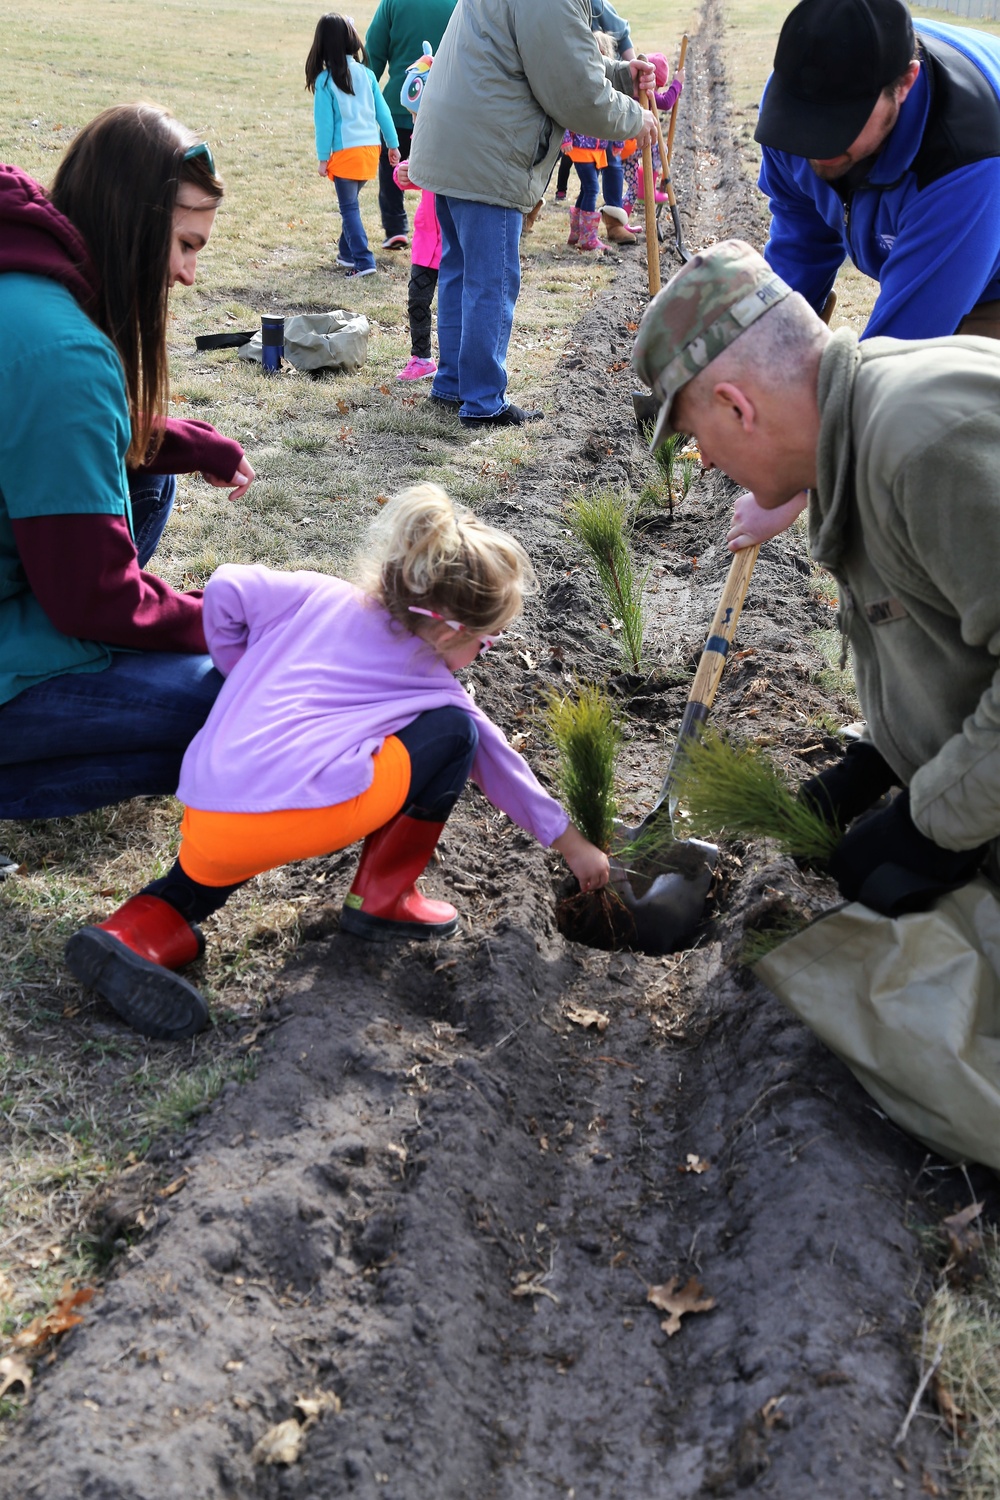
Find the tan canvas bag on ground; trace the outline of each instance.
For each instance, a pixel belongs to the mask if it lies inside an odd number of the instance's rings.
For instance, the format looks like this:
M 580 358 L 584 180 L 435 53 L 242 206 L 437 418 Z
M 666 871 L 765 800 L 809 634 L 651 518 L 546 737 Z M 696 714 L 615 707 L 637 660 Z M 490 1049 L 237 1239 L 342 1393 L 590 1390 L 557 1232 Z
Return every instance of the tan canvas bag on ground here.
M 820 919 L 755 964 L 755 972 L 846 1064 L 889 1117 L 908 1132 L 946 1157 L 980 1162 L 1000 1171 L 1000 891 L 983 877 L 939 900 L 932 911 L 890 919 L 854 902 Z
M 343 373 L 354 373 L 364 365 L 367 357 L 369 324 L 365 316 L 343 309 L 336 309 L 326 313 L 295 315 L 285 319 L 283 357 L 296 368 L 303 371 L 330 369 Z M 262 359 L 261 334 L 259 330 L 251 340 L 238 349 L 239 357 L 260 363 Z

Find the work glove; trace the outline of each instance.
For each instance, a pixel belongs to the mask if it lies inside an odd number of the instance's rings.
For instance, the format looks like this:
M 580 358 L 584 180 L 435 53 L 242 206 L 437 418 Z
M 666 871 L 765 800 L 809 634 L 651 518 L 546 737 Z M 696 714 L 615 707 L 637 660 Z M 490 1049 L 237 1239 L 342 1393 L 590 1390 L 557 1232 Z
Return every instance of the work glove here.
M 900 792 L 887 806 L 860 820 L 844 835 L 830 860 L 829 871 L 847 900 L 857 900 L 876 911 L 891 917 L 928 908 L 938 896 L 968 883 L 975 877 L 987 850 L 986 843 L 970 850 L 954 851 L 944 849 L 922 834 L 912 821 L 908 790 Z
M 896 774 L 870 741 L 860 740 L 850 743 L 841 759 L 818 775 L 804 782 L 798 791 L 798 800 L 809 805 L 831 826 L 842 830 L 881 799 L 898 780 Z

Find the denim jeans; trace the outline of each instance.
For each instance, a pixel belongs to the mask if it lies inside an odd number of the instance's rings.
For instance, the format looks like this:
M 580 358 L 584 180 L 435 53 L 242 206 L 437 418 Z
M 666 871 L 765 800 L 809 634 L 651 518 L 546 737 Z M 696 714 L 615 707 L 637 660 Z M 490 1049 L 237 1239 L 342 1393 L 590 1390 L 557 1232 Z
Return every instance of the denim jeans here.
M 624 179 L 624 169 L 622 158 L 614 154 L 609 145 L 607 152 L 607 164 L 601 173 L 604 204 L 621 208 Z
M 378 175 L 378 202 L 385 238 L 410 234 L 404 194 L 394 180 L 392 167 L 389 162 L 387 148 L 383 146 L 380 153 Z M 404 128 L 397 123 L 396 127 L 401 157 L 405 161 L 408 157 L 413 130 Z
M 128 478 L 134 539 L 140 567 L 145 568 L 156 549 L 174 505 L 177 483 L 174 475 L 143 474 L 132 474 Z
M 438 286 L 438 327 L 439 363 L 431 394 L 451 401 L 461 399 L 460 416 L 482 418 L 495 416 L 506 407 L 506 355 L 520 283 L 519 241 L 523 217 L 520 211 L 437 194 L 436 203 L 442 235 L 442 250 Z
M 0 818 L 43 818 L 73 815 L 139 795 L 174 793 L 185 748 L 204 722 L 223 681 L 207 655 L 154 652 L 115 652 L 110 665 L 102 671 L 63 674 L 30 687 L 0 708 Z M 150 559 L 170 513 L 176 489 L 175 477 L 148 475 L 130 480 L 134 532 L 141 566 Z
M 373 269 L 375 265 L 374 255 L 369 246 L 358 203 L 359 191 L 363 184 L 358 180 L 335 177 L 333 180 L 341 213 L 343 227 L 340 239 L 340 254 L 343 259 L 349 259 L 357 270 Z M 346 247 L 347 255 L 343 255 Z
M 580 183 L 580 191 L 576 201 L 576 207 L 583 212 L 593 212 L 597 206 L 597 196 L 599 183 L 598 168 L 591 162 L 576 162 L 576 168 Z

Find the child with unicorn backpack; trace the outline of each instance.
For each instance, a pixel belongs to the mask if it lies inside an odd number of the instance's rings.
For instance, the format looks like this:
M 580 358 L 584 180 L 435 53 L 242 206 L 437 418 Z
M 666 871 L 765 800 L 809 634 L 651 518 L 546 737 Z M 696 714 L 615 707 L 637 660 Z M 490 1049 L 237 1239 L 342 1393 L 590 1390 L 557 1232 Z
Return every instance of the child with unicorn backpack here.
M 410 358 L 396 378 L 405 382 L 433 377 L 438 366 L 432 356 L 431 330 L 432 322 L 431 306 L 437 283 L 442 250 L 441 233 L 436 210 L 434 193 L 420 188 L 409 177 L 408 162 L 402 161 L 396 167 L 392 175 L 399 189 L 421 192 L 420 202 L 414 216 L 410 274 L 407 299 L 407 307 L 411 344 Z M 430 42 L 424 41 L 422 56 L 408 68 L 400 94 L 401 101 L 415 119 L 423 90 L 434 58 Z

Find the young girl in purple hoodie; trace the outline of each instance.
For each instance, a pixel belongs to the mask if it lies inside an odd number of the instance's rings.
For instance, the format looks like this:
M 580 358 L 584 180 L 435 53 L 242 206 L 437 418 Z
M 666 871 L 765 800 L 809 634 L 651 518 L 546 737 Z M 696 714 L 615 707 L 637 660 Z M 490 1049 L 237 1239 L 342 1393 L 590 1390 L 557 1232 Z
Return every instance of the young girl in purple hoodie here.
M 223 565 L 204 589 L 204 626 L 211 658 L 225 680 L 208 720 L 185 754 L 177 796 L 185 806 L 176 865 L 106 919 L 71 936 L 65 951 L 73 975 L 102 995 L 128 1024 L 149 1037 L 172 1039 L 193 1035 L 209 1020 L 203 996 L 175 971 L 200 955 L 205 945 L 197 925 L 252 876 L 286 863 L 333 852 L 364 837 L 361 859 L 341 916 L 341 929 L 366 939 L 448 937 L 459 924 L 454 906 L 422 895 L 416 887 L 465 782 L 470 776 L 497 808 L 562 855 L 585 891 L 608 883 L 608 857 L 585 839 L 454 675 L 491 647 L 517 615 L 534 576 L 527 555 L 515 540 L 457 507 L 437 485 L 425 484 L 404 492 L 387 505 L 372 528 L 361 587 L 311 572 L 282 573 L 259 566 Z

